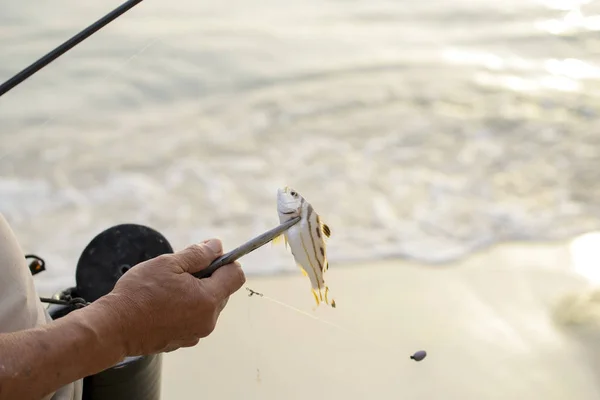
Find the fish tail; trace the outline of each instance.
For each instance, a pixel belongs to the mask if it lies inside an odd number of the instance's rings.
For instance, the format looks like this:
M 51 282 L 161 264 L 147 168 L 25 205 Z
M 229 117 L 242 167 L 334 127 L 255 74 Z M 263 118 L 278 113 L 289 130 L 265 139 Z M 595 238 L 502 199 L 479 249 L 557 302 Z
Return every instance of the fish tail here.
M 319 306 L 321 302 L 318 297 L 316 292 L 314 288 L 313 290 L 311 287 L 311 291 L 313 295 L 316 302 L 316 305 Z
M 328 295 L 330 290 L 329 290 L 328 286 L 325 286 L 325 293 L 324 295 L 325 299 L 325 303 L 329 305 L 333 308 L 336 308 L 336 303 L 334 299 L 332 298 L 330 299 Z
M 317 307 L 320 303 L 324 303 L 336 309 L 336 304 L 335 300 L 330 295 L 330 290 L 327 285 L 321 288 L 312 287 L 311 290 L 317 304 Z
M 316 298 L 319 303 L 324 301 L 324 299 L 322 291 L 320 288 L 313 285 L 311 287 L 311 292 L 312 292 L 314 297 Z
M 325 283 L 324 279 L 321 275 L 309 274 L 307 272 L 302 266 L 298 265 L 304 275 L 309 277 L 311 286 L 311 291 L 316 302 L 317 306 L 321 303 L 325 303 L 334 307 L 335 302 L 334 300 L 333 304 L 328 300 L 328 296 L 329 290 Z M 315 273 L 314 269 L 311 270 Z

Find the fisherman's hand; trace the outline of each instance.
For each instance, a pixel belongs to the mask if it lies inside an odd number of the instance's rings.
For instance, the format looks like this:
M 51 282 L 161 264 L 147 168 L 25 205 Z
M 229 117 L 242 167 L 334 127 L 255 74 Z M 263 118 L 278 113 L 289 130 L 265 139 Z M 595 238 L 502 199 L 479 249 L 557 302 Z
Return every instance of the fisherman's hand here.
M 245 276 L 238 262 L 218 268 L 209 278 L 199 279 L 191 275 L 209 266 L 212 261 L 222 255 L 222 245 L 219 240 L 213 239 L 172 254 L 165 254 L 139 264 L 129 270 L 119 279 L 112 292 L 97 301 L 107 306 L 119 326 L 127 356 L 142 355 L 175 350 L 181 347 L 190 347 L 196 345 L 200 339 L 209 335 L 215 328 L 217 320 L 229 297 L 245 283 Z

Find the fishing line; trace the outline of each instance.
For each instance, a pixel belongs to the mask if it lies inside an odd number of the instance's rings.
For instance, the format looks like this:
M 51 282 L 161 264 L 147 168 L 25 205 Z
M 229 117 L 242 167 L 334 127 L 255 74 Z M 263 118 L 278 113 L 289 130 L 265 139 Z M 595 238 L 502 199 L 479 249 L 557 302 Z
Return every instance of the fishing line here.
M 161 40 L 159 37 L 155 37 L 139 50 L 129 57 L 119 65 L 111 69 L 104 77 L 100 78 L 99 83 L 102 83 L 122 70 L 134 59 Z M 32 129 L 40 129 L 42 128 L 51 121 L 55 120 L 57 118 L 55 113 L 55 115 L 49 118 L 43 122 L 38 125 L 33 127 Z M 19 145 L 15 145 L 13 148 L 3 154 L 0 154 L 0 160 L 4 159 L 4 158 L 13 153 L 16 149 L 20 147 Z M 87 86 L 91 86 L 90 82 Z
M 150 41 L 144 46 L 139 50 L 129 57 L 123 62 L 121 64 L 114 68 L 106 75 L 99 80 L 98 83 L 102 83 L 114 75 L 122 70 L 134 59 L 158 42 L 161 40 L 157 37 Z M 55 119 L 57 117 L 53 116 L 42 123 L 34 127 L 34 129 L 38 129 L 43 127 L 49 122 Z
M 396 349 L 382 346 L 380 342 L 375 342 L 360 334 L 340 325 L 316 316 L 310 313 L 286 303 L 258 292 L 256 292 L 246 286 L 246 290 L 250 292 L 250 296 L 255 297 L 251 294 L 255 294 L 259 297 L 285 308 L 291 310 L 325 324 L 335 328 L 353 336 L 376 348 L 380 348 L 383 353 L 384 350 L 388 356 L 390 352 L 398 354 L 398 356 L 403 357 L 407 354 L 401 353 Z
M 257 339 L 255 328 L 255 326 L 252 321 L 251 313 L 252 309 L 252 305 L 248 303 L 247 306 L 248 306 L 247 311 L 248 323 L 249 329 L 253 337 L 252 343 L 256 343 Z M 256 377 L 255 379 L 257 383 L 261 382 L 260 376 L 259 357 L 259 352 L 256 346 L 252 346 L 253 350 L 253 358 L 256 365 Z M 252 294 L 248 295 L 251 296 Z

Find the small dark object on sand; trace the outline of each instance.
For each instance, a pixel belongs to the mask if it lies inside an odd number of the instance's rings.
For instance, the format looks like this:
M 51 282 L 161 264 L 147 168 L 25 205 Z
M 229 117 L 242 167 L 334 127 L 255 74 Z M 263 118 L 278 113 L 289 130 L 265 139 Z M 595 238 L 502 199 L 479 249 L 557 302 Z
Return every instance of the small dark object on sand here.
M 415 352 L 414 354 L 410 356 L 410 358 L 416 361 L 422 361 L 426 356 L 427 355 L 426 351 L 422 350 Z

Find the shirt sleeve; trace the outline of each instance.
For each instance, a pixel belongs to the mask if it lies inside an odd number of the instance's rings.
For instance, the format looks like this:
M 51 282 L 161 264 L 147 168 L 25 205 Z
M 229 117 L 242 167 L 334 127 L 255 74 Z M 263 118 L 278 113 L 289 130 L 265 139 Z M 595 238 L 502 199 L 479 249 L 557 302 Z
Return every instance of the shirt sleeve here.
M 22 250 L 13 232 L 5 218 L 0 213 L 0 333 L 5 333 L 28 329 L 48 323 L 51 319 L 44 306 L 40 300 L 35 288 L 33 277 L 29 269 Z M 43 399 L 45 400 L 80 400 L 82 396 L 82 381 L 80 380 L 63 387 Z

